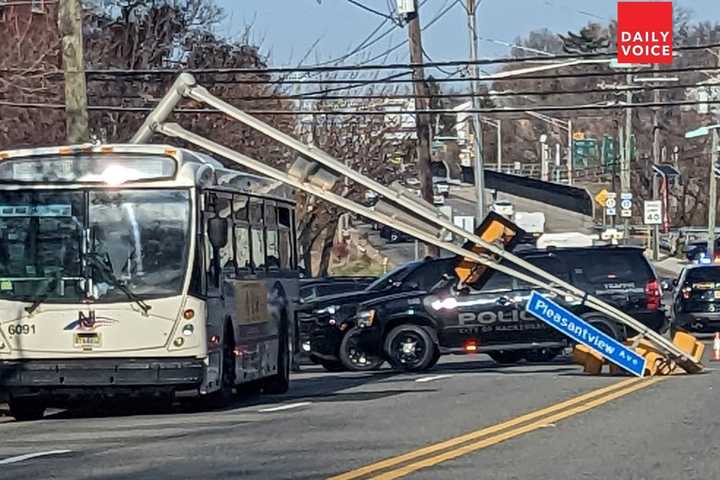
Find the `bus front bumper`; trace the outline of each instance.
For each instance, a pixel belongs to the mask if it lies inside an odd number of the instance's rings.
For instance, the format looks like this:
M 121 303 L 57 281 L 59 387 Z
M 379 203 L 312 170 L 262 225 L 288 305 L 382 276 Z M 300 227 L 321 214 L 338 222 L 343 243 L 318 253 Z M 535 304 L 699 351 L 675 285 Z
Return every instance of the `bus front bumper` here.
M 11 395 L 33 394 L 55 390 L 96 390 L 149 389 L 186 390 L 198 388 L 204 380 L 206 366 L 201 359 L 193 358 L 106 359 L 89 359 L 51 360 L 20 360 L 0 361 L 0 391 L 10 391 Z

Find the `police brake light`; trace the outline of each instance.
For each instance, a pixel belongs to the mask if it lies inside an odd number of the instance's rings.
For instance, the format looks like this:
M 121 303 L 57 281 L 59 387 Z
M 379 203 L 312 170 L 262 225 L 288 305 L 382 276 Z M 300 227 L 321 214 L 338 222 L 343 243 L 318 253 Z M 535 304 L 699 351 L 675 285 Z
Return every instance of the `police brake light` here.
M 476 352 L 478 349 L 477 343 L 474 341 L 467 341 L 464 346 L 464 350 L 467 352 Z

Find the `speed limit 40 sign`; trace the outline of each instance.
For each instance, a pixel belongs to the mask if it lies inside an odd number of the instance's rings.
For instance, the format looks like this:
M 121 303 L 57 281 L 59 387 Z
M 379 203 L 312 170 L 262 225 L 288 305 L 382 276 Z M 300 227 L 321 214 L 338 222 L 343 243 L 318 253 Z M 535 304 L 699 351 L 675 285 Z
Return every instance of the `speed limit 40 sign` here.
M 662 201 L 658 200 L 654 201 L 644 201 L 644 223 L 650 225 L 657 225 L 662 224 Z

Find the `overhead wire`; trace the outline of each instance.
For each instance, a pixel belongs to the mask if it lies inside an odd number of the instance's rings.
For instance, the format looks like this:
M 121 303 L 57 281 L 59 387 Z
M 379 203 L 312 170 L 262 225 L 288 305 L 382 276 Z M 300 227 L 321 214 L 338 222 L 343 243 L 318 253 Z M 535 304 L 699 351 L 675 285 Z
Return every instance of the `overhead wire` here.
M 398 21 L 392 16 L 379 11 L 372 8 L 356 0 L 346 0 L 347 2 L 373 14 L 383 17 L 388 20 L 395 22 Z
M 711 105 L 720 104 L 720 100 L 681 100 L 677 101 L 624 103 L 606 103 L 571 105 L 552 105 L 513 107 L 493 107 L 462 110 L 462 113 L 496 113 L 494 114 L 558 111 L 612 110 L 649 108 L 678 106 Z M 403 114 L 413 115 L 432 114 L 455 114 L 459 112 L 454 109 L 425 109 L 421 110 L 413 109 L 387 111 L 381 110 L 343 110 L 339 109 L 307 110 L 247 109 L 245 113 L 256 115 L 278 116 L 283 115 L 297 115 L 360 116 L 394 115 Z M 139 113 L 153 111 L 154 106 L 136 106 L 88 105 L 88 111 L 97 111 L 135 112 Z M 40 103 L 18 102 L 0 100 L 0 106 L 20 108 L 61 109 L 67 108 L 64 103 Z M 177 108 L 173 113 L 186 114 L 222 114 L 223 112 L 213 109 L 191 108 Z
M 720 70 L 720 67 L 714 66 L 698 65 L 694 66 L 673 68 L 658 70 L 646 69 L 629 72 L 613 70 L 594 72 L 583 72 L 547 74 L 525 74 L 514 76 L 502 76 L 495 74 L 485 76 L 456 78 L 449 77 L 436 79 L 435 81 L 452 83 L 474 81 L 489 82 L 487 81 L 497 82 L 523 80 L 547 80 L 568 78 L 573 79 L 595 77 L 606 77 L 625 76 L 629 73 L 635 74 L 654 73 L 666 74 L 671 73 L 689 73 L 694 72 L 699 73 Z M 400 72 L 400 73 L 377 79 L 321 79 L 312 81 L 288 79 L 233 79 L 229 80 L 219 79 L 207 80 L 214 84 L 303 84 L 313 83 L 318 85 L 325 84 L 333 85 L 344 84 L 356 84 L 363 85 L 375 83 L 413 83 L 426 80 L 416 80 L 411 78 L 403 79 L 398 77 L 409 76 L 411 72 Z M 96 81 L 113 81 L 117 79 L 100 77 L 91 80 Z
M 397 63 L 369 64 L 368 62 L 386 55 L 390 51 L 386 51 L 370 60 L 352 65 L 312 66 L 255 68 L 199 68 L 182 70 L 189 73 L 202 74 L 231 74 L 268 75 L 273 73 L 330 72 L 376 70 L 387 70 L 410 69 L 417 65 L 410 63 Z M 477 65 L 484 65 L 530 63 L 537 62 L 546 64 L 550 61 L 560 60 L 565 61 L 597 59 L 614 60 L 616 51 L 605 53 L 559 54 L 537 56 L 484 58 L 475 61 L 469 60 L 456 60 L 426 63 L 423 67 L 451 67 Z M 179 69 L 86 69 L 86 75 L 116 75 L 121 76 L 144 75 L 177 75 Z M 709 44 L 680 46 L 674 47 L 674 51 L 687 52 L 716 48 L 720 47 L 720 42 Z M 455 1 L 422 28 L 426 29 L 430 27 L 449 11 L 459 0 Z M 18 69 L 12 68 L 1 68 L 0 72 L 15 73 Z M 407 40 L 398 45 L 404 45 Z M 400 47 L 397 45 L 392 49 Z
M 613 86 L 567 90 L 517 90 L 491 91 L 487 93 L 474 93 L 467 91 L 424 95 L 411 93 L 368 94 L 360 95 L 335 95 L 309 96 L 310 93 L 290 95 L 240 96 L 224 98 L 239 101 L 260 101 L 298 99 L 313 101 L 348 100 L 385 100 L 421 98 L 469 98 L 473 97 L 490 99 L 500 97 L 554 96 L 577 95 L 592 93 L 599 93 L 620 95 L 628 91 L 635 92 L 651 92 L 657 90 L 661 91 L 720 86 L 720 82 L 688 83 L 661 85 L 645 85 Z M 96 98 L 144 98 L 139 96 L 96 94 L 89 95 Z

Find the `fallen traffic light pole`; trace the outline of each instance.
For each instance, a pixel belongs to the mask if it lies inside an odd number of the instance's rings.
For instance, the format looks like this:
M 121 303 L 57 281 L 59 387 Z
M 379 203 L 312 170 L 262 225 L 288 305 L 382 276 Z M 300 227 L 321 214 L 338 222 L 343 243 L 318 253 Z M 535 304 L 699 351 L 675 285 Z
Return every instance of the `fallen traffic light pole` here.
M 438 209 L 403 189 L 394 189 L 356 172 L 343 163 L 320 149 L 303 143 L 216 97 L 197 83 L 191 74 L 181 74 L 132 139 L 131 143 L 145 143 L 155 133 L 181 139 L 232 161 L 239 165 L 308 193 L 342 208 L 410 235 L 422 241 L 449 251 L 479 265 L 502 272 L 568 300 L 580 302 L 588 307 L 633 330 L 669 360 L 674 362 L 689 373 L 699 373 L 703 367 L 697 354 L 698 348 L 679 348 L 674 343 L 627 314 L 567 282 L 535 266 L 492 242 L 498 237 L 484 238 L 457 226 Z M 286 173 L 187 130 L 175 123 L 166 122 L 176 106 L 184 98 L 203 103 L 250 127 L 299 153 L 299 157 Z M 382 199 L 373 207 L 367 207 L 334 193 L 332 189 L 341 177 L 345 177 L 380 195 Z M 473 244 L 468 248 L 443 240 L 449 232 Z M 504 260 L 525 271 L 520 271 L 500 262 Z

